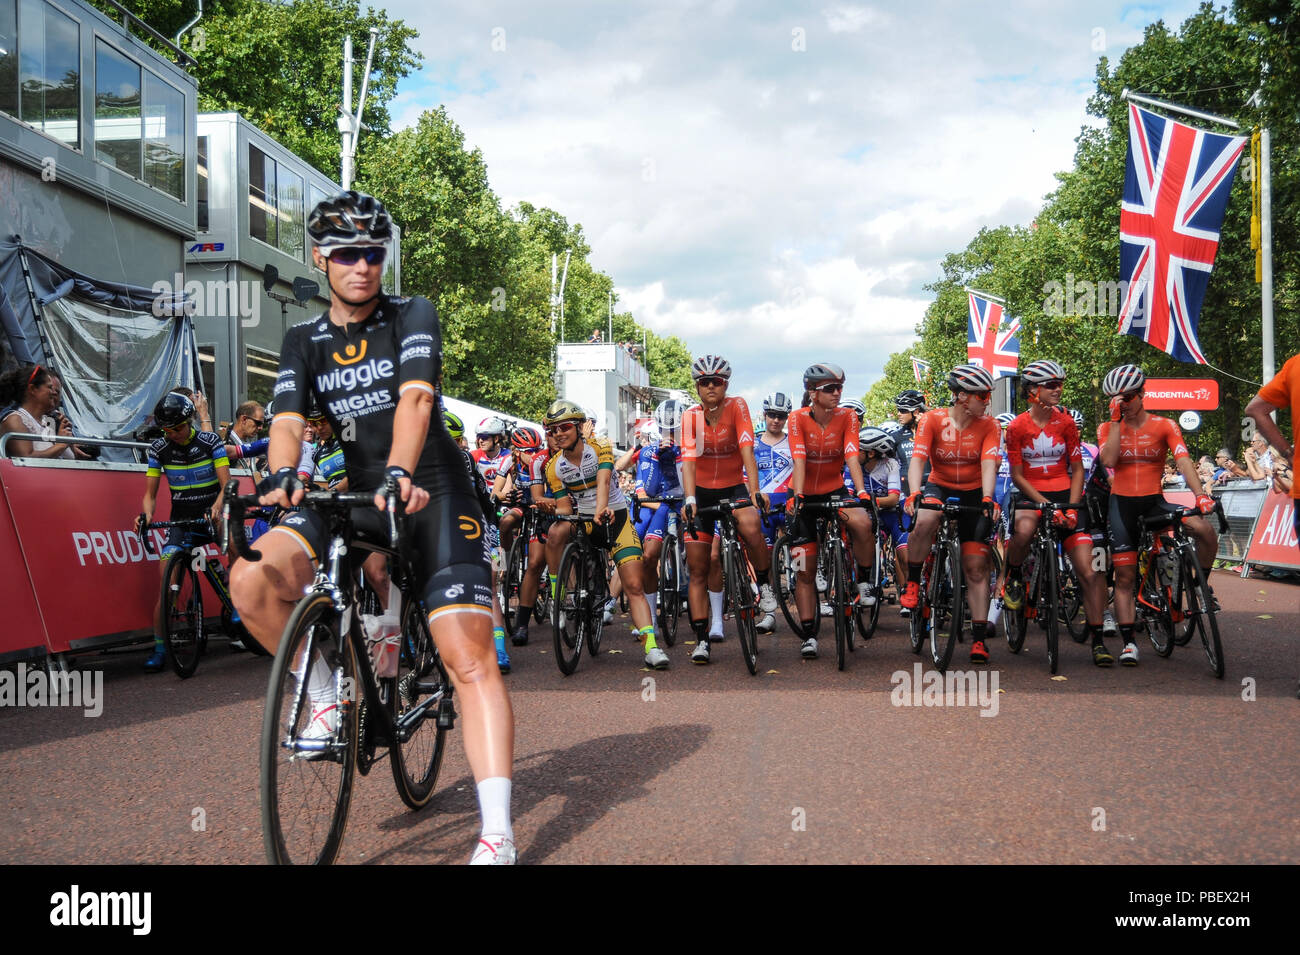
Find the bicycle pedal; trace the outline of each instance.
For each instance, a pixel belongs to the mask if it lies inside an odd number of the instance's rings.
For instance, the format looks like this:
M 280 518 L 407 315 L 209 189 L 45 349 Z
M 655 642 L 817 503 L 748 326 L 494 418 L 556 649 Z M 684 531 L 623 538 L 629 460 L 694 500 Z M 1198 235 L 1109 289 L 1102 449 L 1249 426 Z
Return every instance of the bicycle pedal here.
M 444 699 L 439 705 L 438 709 L 437 722 L 438 729 L 449 730 L 454 728 L 456 714 L 453 702 L 449 699 Z

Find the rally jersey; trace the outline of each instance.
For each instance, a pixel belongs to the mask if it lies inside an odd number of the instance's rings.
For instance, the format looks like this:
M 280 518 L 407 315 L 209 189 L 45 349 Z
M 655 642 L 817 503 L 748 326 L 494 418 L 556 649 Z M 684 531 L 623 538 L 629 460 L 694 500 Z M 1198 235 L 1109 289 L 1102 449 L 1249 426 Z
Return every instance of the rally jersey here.
M 793 464 L 788 435 L 784 434 L 775 445 L 769 445 L 760 435 L 754 443 L 754 451 L 758 470 L 759 490 L 773 498 L 773 506 L 778 506 L 783 503 L 790 491 L 789 485 L 793 469 Z
M 441 365 L 441 332 L 436 310 L 427 299 L 392 297 L 380 294 L 375 310 L 363 321 L 340 327 L 329 320 L 328 313 L 290 328 L 285 335 L 274 399 L 276 412 L 304 417 L 313 392 L 341 445 L 348 464 L 350 485 L 354 491 L 374 490 L 382 485 L 392 443 L 395 412 L 400 396 L 413 389 L 429 394 L 437 404 Z M 427 434 L 413 474 L 416 483 L 436 493 L 473 494 L 473 485 L 460 463 L 460 450 L 447 431 L 442 413 L 430 413 Z
M 315 469 L 314 480 L 324 483 L 329 488 L 334 488 L 347 477 L 346 467 L 342 447 L 336 438 L 332 438 L 327 442 L 317 446 L 315 457 Z
M 638 452 L 634 490 L 651 497 L 679 497 L 683 495 L 678 472 L 679 448 L 674 445 L 660 447 L 647 445 Z
M 699 403 L 687 410 L 683 418 L 683 461 L 696 461 L 696 486 L 711 489 L 729 488 L 742 484 L 744 479 L 740 448 L 754 445 L 754 435 L 750 416 L 746 402 L 740 397 L 726 397 L 717 426 L 707 424 L 705 409 Z
M 225 447 L 219 435 L 212 432 L 198 431 L 191 426 L 189 437 L 182 443 L 175 442 L 165 436 L 157 439 L 150 446 L 147 459 L 147 476 L 152 477 L 166 476 L 170 490 L 173 518 L 179 514 L 198 513 L 211 508 L 221 491 L 217 470 L 221 467 L 230 467 Z
M 1149 414 L 1147 421 L 1140 427 L 1136 428 L 1120 421 L 1120 452 L 1111 481 L 1112 493 L 1127 497 L 1149 496 L 1162 494 L 1162 481 L 1166 456 L 1171 452 L 1175 459 L 1190 456 L 1177 426 L 1171 419 Z M 1101 424 L 1098 432 L 1101 443 L 1105 443 L 1114 423 L 1107 421 Z
M 629 506 L 613 473 L 614 456 L 612 448 L 607 439 L 594 436 L 585 442 L 579 463 L 572 463 L 562 451 L 558 451 L 546 466 L 546 479 L 557 499 L 569 496 L 573 498 L 577 512 L 584 516 L 594 516 L 597 502 L 597 475 L 602 470 L 607 470 L 610 475 L 608 506 L 614 510 L 624 509 Z
M 1288 359 L 1276 376 L 1258 391 L 1258 397 L 1269 404 L 1281 408 L 1290 408 L 1293 430 L 1300 422 L 1300 354 Z M 1293 498 L 1300 498 L 1300 481 L 1294 481 L 1290 493 Z M 1291 463 L 1294 472 L 1300 464 L 1300 450 L 1296 450 Z
M 950 419 L 950 409 L 940 408 L 925 413 L 920 419 L 912 455 L 929 462 L 931 469 L 928 480 L 932 483 L 951 490 L 974 490 L 982 487 L 982 461 L 987 460 L 997 461 L 999 457 L 999 428 L 995 419 L 985 416 L 971 420 L 964 429 L 958 430 Z M 921 489 L 911 489 L 912 494 Z
M 842 472 L 845 463 L 858 455 L 857 432 L 857 416 L 851 409 L 839 407 L 832 409 L 830 419 L 824 428 L 812 417 L 812 408 L 805 407 L 796 410 L 788 417 L 787 425 L 792 460 L 805 460 L 804 494 L 828 494 L 843 486 Z
M 1071 416 L 1057 409 L 1053 411 L 1047 423 L 1040 428 L 1028 411 L 1017 416 L 1007 428 L 1006 437 L 1007 460 L 1012 465 L 1020 465 L 1024 476 L 1033 488 L 1040 492 L 1066 491 L 1071 487 L 1070 464 L 1082 468 L 1081 443 L 1077 427 Z

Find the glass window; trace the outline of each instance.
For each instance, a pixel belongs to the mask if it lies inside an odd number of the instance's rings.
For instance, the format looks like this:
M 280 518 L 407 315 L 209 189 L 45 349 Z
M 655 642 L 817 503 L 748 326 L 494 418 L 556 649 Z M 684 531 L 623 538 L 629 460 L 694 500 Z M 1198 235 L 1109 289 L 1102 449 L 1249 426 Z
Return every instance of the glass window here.
M 208 150 L 209 136 L 198 136 L 197 141 L 197 232 L 209 232 L 209 216 L 208 197 L 209 193 Z
M 96 111 L 94 129 L 96 157 L 135 178 L 142 179 L 141 70 L 138 65 L 97 39 L 96 48 Z
M 280 250 L 301 260 L 303 256 L 304 248 L 303 178 L 284 168 L 278 168 L 278 246 Z
M 206 399 L 216 427 L 216 415 L 219 402 L 216 380 L 216 345 L 208 344 L 198 346 L 197 355 L 200 365 L 200 373 L 201 377 L 200 388 Z
M 278 376 L 279 356 L 278 352 L 246 344 L 245 351 L 247 362 L 246 368 L 247 376 L 247 392 L 244 400 L 257 401 L 265 407 L 272 399 L 276 380 Z
M 40 0 L 0 0 L 0 109 L 74 148 L 80 146 L 79 57 L 79 26 L 69 17 Z M 18 35 L 20 22 L 22 30 L 21 44 Z
M 249 228 L 250 235 L 272 245 L 277 245 L 277 223 L 275 206 L 277 197 L 276 172 L 276 162 L 250 143 L 249 150 Z
M 0 110 L 13 116 L 19 115 L 18 97 L 19 89 L 18 83 L 19 61 L 17 45 L 17 0 L 0 0 Z
M 185 149 L 185 103 L 183 94 L 147 71 L 144 75 L 144 182 L 180 200 L 184 201 L 185 179 L 184 153 Z
M 309 186 L 309 199 L 308 216 L 310 216 L 310 211 L 314 209 L 317 205 L 328 197 L 326 192 L 313 184 Z M 313 256 L 309 255 L 306 258 L 313 268 L 316 268 Z M 315 269 L 319 272 L 321 269 Z

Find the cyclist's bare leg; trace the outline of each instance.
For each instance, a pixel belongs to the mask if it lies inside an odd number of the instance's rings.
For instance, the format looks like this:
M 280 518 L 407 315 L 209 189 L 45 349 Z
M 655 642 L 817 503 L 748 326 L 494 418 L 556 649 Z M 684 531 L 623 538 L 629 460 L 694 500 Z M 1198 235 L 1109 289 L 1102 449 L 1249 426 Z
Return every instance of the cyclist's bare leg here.
M 1194 540 L 1196 545 L 1197 556 L 1202 568 L 1208 572 L 1212 567 L 1217 552 L 1218 536 L 1209 523 L 1204 517 L 1186 517 L 1183 521 L 1183 526 Z
M 723 573 L 721 559 L 721 535 L 714 535 L 710 551 L 710 563 L 707 583 L 709 591 L 716 594 L 723 590 Z
M 875 535 L 871 515 L 862 509 L 846 509 L 841 512 L 844 520 L 849 528 L 854 557 L 858 565 L 869 568 L 873 565 L 875 557 Z
M 622 591 L 626 594 L 629 610 L 635 629 L 639 631 L 654 624 L 645 597 L 642 580 L 643 562 L 641 558 L 635 558 L 624 562 L 617 567 L 615 578 L 621 582 Z
M 1136 557 L 1132 551 L 1127 554 L 1115 554 L 1114 565 L 1115 582 L 1113 592 L 1116 623 L 1121 626 L 1132 625 L 1135 620 L 1135 604 L 1133 591 L 1136 574 L 1136 560 L 1131 563 L 1120 563 L 1122 557 Z
M 1093 554 L 1091 541 L 1074 546 L 1069 554 L 1076 578 L 1081 588 L 1086 620 L 1089 625 L 1101 626 L 1106 606 L 1106 595 L 1105 576 L 1096 572 L 1092 565 Z
M 977 552 L 972 548 L 968 553 L 967 544 L 962 545 L 962 570 L 966 581 L 968 604 L 971 622 L 987 622 L 989 603 L 989 581 L 990 559 L 987 546 L 981 545 Z
M 1007 547 L 1006 556 L 1006 564 L 1018 566 L 1022 563 L 1027 555 L 1030 543 L 1040 518 L 1040 514 L 1037 510 L 1025 509 L 1015 511 L 1014 526 L 1014 533 Z
M 230 570 L 230 588 L 232 599 L 246 629 L 270 654 L 275 654 L 292 611 L 313 579 L 315 566 L 300 539 L 290 531 L 273 528 L 258 539 L 256 547 L 262 554 L 262 559 L 256 562 L 237 560 Z M 387 595 L 387 588 L 379 592 Z
M 915 526 L 909 534 L 907 549 L 909 560 L 913 556 L 917 557 L 919 562 L 924 562 L 932 545 L 942 514 L 937 510 L 917 510 Z
M 771 554 L 763 534 L 759 512 L 756 508 L 746 508 L 734 513 L 739 534 L 745 543 L 745 548 L 760 583 L 768 582 L 769 571 L 771 563 Z
M 489 618 L 478 612 L 440 613 L 430 623 L 430 630 L 454 686 L 462 719 L 461 725 L 467 759 L 476 782 L 493 777 L 510 777 L 512 773 L 514 728 L 512 708 L 498 664 Z
M 658 588 L 659 578 L 658 571 L 660 556 L 663 549 L 663 538 L 647 538 L 643 543 L 644 552 L 643 571 L 643 588 L 646 593 L 654 593 Z
M 691 620 L 709 620 L 708 588 L 713 582 L 710 578 L 710 544 L 704 541 L 695 541 L 688 535 L 686 539 L 686 555 L 689 574 L 688 607 Z M 721 589 L 720 580 L 717 589 Z
M 363 562 L 363 572 L 368 584 L 378 597 L 381 606 L 384 611 L 388 611 L 388 602 L 391 584 L 385 555 L 373 551 Z
M 529 562 L 519 586 L 519 606 L 530 608 L 534 605 L 539 589 L 543 572 L 546 565 L 545 545 L 535 539 L 530 543 Z
M 813 544 L 802 544 L 791 547 L 791 560 L 797 568 L 795 588 L 795 599 L 800 621 L 816 620 L 819 612 L 818 601 L 814 575 L 817 564 L 817 547 Z

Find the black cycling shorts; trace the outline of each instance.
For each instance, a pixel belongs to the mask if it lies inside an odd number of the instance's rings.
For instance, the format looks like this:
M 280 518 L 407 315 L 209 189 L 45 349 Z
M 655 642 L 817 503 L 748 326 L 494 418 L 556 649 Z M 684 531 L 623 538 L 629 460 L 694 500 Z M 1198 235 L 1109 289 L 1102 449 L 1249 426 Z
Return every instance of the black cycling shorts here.
M 813 513 L 801 507 L 796 522 L 788 527 L 791 545 L 799 545 L 817 542 L 816 521 L 825 518 L 825 512 Z M 803 500 L 803 504 L 823 504 L 838 500 L 846 504 L 852 503 L 853 499 L 840 490 L 823 494 L 805 494 Z M 866 513 L 870 515 L 869 509 Z
M 1135 551 L 1140 538 L 1139 517 L 1155 517 L 1179 510 L 1181 506 L 1167 501 L 1162 494 L 1129 497 L 1111 492 L 1109 506 L 1109 525 L 1112 554 Z
M 705 508 L 714 507 L 724 500 L 730 500 L 734 503 L 749 499 L 749 489 L 743 484 L 730 487 L 716 488 L 696 487 L 696 512 Z M 716 520 L 710 523 L 707 528 L 701 520 L 696 520 L 699 530 L 698 536 L 686 531 L 682 538 L 687 542 L 696 542 L 711 543 L 714 534 L 721 523 Z
M 482 511 L 476 496 L 452 490 L 441 494 L 432 492 L 427 506 L 408 518 L 407 532 L 413 551 L 413 571 L 424 584 L 422 592 L 431 625 L 441 613 L 468 612 L 485 615 L 490 620 L 493 597 L 491 551 Z M 315 562 L 324 556 L 329 536 L 327 520 L 319 512 L 306 508 L 290 515 L 266 533 L 278 532 L 292 534 Z M 356 508 L 352 513 L 354 531 L 358 540 L 388 545 L 388 516 L 370 508 Z
M 958 498 L 961 505 L 968 507 L 983 507 L 983 494 L 980 488 L 969 490 L 953 490 L 931 483 L 926 483 L 922 492 L 922 498 L 936 498 L 945 504 L 949 498 Z M 962 511 L 958 517 L 958 534 L 960 543 L 986 543 L 988 539 L 979 537 L 979 524 L 984 515 L 973 511 Z M 992 532 L 991 522 L 988 531 Z

